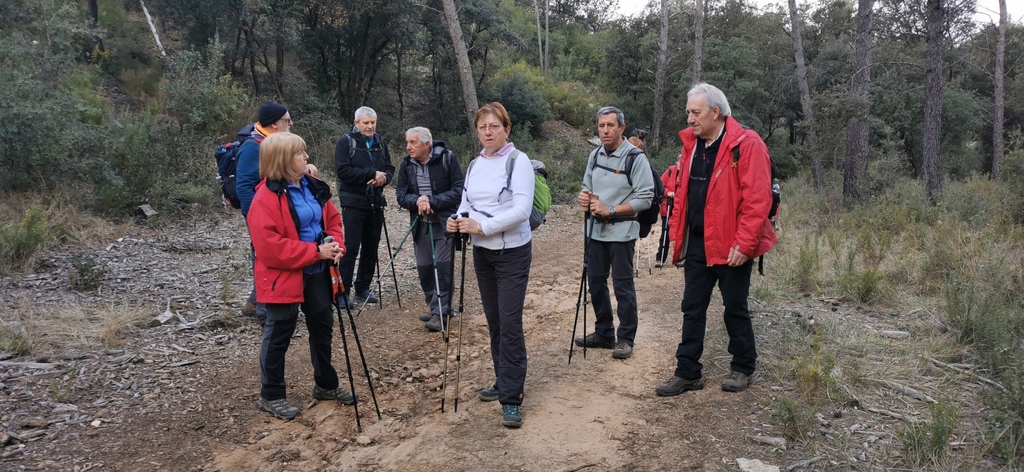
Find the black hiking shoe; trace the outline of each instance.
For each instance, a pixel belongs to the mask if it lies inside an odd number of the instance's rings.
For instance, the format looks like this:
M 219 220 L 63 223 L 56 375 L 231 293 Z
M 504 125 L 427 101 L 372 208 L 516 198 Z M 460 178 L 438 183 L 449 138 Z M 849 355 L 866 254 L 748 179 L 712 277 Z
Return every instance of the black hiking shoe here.
M 592 333 L 583 337 L 577 337 L 574 342 L 578 346 L 583 347 L 585 342 L 587 348 L 594 348 L 613 349 L 615 346 L 615 340 L 598 336 L 596 333 Z
M 349 405 L 353 405 L 356 401 L 356 396 L 352 393 L 340 387 L 331 390 L 325 389 L 319 386 L 314 386 L 312 393 L 313 397 L 318 400 L 334 400 L 342 404 Z
M 428 313 L 423 313 L 418 316 L 419 320 L 425 322 L 430 321 L 432 317 L 432 313 L 426 312 Z
M 482 390 L 478 393 L 478 397 L 481 401 L 488 402 L 497 401 L 499 398 L 499 392 L 495 385 L 486 389 Z
M 657 387 L 655 390 L 658 396 L 675 396 L 691 390 L 699 390 L 704 388 L 703 377 L 692 380 L 683 379 L 677 376 L 673 376 L 668 382 Z
M 267 400 L 261 397 L 260 397 L 257 403 L 258 408 L 275 416 L 276 418 L 284 420 L 291 420 L 300 415 L 301 410 L 289 404 L 285 398 L 274 400 Z
M 519 405 L 502 405 L 502 425 L 511 428 L 519 428 L 522 424 L 522 416 Z
M 437 332 L 442 330 L 441 317 L 436 315 L 431 317 L 429 321 L 424 324 L 427 329 L 432 332 Z M 451 316 L 446 316 L 444 326 L 447 327 L 450 325 L 451 320 Z

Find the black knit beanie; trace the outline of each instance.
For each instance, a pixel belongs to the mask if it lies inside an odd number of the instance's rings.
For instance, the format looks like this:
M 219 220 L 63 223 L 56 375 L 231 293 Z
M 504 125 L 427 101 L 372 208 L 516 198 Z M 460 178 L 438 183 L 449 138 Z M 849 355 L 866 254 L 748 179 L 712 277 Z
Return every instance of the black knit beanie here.
M 285 106 L 272 101 L 268 101 L 261 105 L 258 114 L 258 121 L 260 125 L 264 127 L 272 125 L 281 119 L 288 111 Z

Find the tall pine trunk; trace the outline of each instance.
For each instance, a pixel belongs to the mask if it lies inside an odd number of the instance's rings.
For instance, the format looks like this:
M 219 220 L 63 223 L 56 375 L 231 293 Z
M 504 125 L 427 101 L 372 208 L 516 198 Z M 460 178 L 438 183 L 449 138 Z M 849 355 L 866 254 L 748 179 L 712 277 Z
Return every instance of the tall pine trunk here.
M 455 52 L 458 65 L 460 81 L 462 86 L 463 97 L 468 123 L 471 130 L 475 127 L 474 118 L 475 113 L 478 108 L 478 103 L 472 69 L 458 14 L 455 7 L 454 0 L 442 0 L 443 7 L 447 25 Z
M 922 135 L 923 141 L 923 150 L 922 163 L 926 193 L 933 204 L 938 202 L 942 188 L 941 173 L 941 131 L 943 78 L 942 73 L 942 42 L 944 31 L 944 17 L 943 0 L 928 0 L 926 10 L 926 22 L 927 34 L 925 58 L 925 100 Z
M 661 0 L 660 12 L 661 26 L 659 40 L 659 47 L 655 77 L 654 104 L 652 120 L 651 138 L 649 142 L 653 144 L 653 149 L 656 153 L 660 146 L 660 134 L 664 110 L 664 105 L 663 100 L 665 88 L 665 80 L 667 64 L 667 51 L 669 20 L 668 13 L 668 0 Z
M 536 21 L 538 48 L 538 58 L 541 75 L 546 77 L 545 58 L 543 40 L 543 31 L 541 25 L 541 12 L 537 0 L 533 0 Z
M 1004 128 L 1005 93 L 1004 82 L 1004 73 L 1007 21 L 1006 0 L 999 0 L 1000 18 L 999 22 L 995 56 L 994 87 L 993 136 L 993 154 L 990 178 L 994 180 L 999 179 L 1001 166 L 1005 151 Z
M 812 175 L 814 187 L 818 189 L 824 188 L 825 184 L 823 167 L 817 147 L 817 137 L 811 98 L 807 76 L 807 70 L 802 42 L 801 25 L 795 0 L 788 0 L 792 32 L 792 37 L 795 55 L 797 80 L 800 93 L 803 116 L 801 127 L 805 130 L 806 136 L 807 151 L 810 156 Z
M 694 38 L 694 56 L 692 80 L 693 86 L 701 82 L 702 68 L 704 14 L 704 4 L 703 0 L 695 0 Z
M 843 195 L 847 200 L 859 198 L 860 178 L 868 158 L 869 121 L 871 101 L 870 94 L 873 35 L 872 29 L 874 0 L 858 0 L 858 10 L 856 16 L 857 33 L 854 43 L 851 83 L 851 104 L 852 114 L 847 123 L 846 136 L 846 153 L 843 164 Z

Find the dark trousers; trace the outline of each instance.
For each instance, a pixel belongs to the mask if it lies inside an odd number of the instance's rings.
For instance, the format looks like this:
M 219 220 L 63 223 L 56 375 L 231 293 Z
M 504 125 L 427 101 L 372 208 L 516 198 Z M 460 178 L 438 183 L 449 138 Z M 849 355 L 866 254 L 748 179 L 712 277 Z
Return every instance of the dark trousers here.
M 669 237 L 669 216 L 661 216 L 662 226 L 662 231 L 661 236 L 659 239 L 659 247 L 656 259 L 656 261 L 664 263 L 670 252 L 671 241 Z
M 309 337 L 310 356 L 312 361 L 314 380 L 316 385 L 329 390 L 337 388 L 339 384 L 337 372 L 331 364 L 332 340 L 334 318 L 332 314 L 330 276 L 328 270 L 319 273 L 305 276 L 304 291 L 304 299 L 303 303 L 285 304 L 266 303 L 267 317 L 260 353 L 261 375 L 261 397 L 267 400 L 286 398 L 286 386 L 284 377 L 286 353 L 296 326 L 300 307 L 304 314 Z
M 452 249 L 452 239 L 446 236 L 443 225 L 439 223 L 426 223 L 421 220 L 414 232 L 414 247 L 417 267 L 421 288 L 424 294 L 424 298 L 432 316 L 440 316 L 441 312 L 449 316 L 452 316 L 451 305 Z M 436 256 L 437 272 L 437 281 L 435 281 L 434 264 L 432 254 Z M 431 230 L 433 238 L 433 250 L 431 246 Z
M 753 260 L 735 268 L 727 265 L 707 266 L 703 237 L 690 232 L 686 248 L 684 269 L 685 284 L 681 308 L 683 315 L 682 340 L 676 349 L 677 367 L 674 375 L 684 379 L 691 380 L 702 377 L 702 365 L 700 361 L 703 352 L 707 310 L 716 282 L 719 287 L 724 303 L 724 322 L 729 335 L 728 352 L 732 355 L 731 370 L 750 375 L 754 373 L 757 357 L 753 328 L 748 306 L 748 299 Z
M 596 318 L 595 333 L 602 338 L 616 340 L 616 335 L 609 291 L 607 285 L 608 274 L 611 273 L 616 300 L 619 323 L 617 340 L 633 345 L 638 325 L 638 310 L 634 280 L 633 259 L 636 240 L 621 242 L 605 242 L 591 239 L 587 266 L 589 290 Z
M 491 354 L 500 404 L 521 405 L 527 369 L 527 355 L 523 327 L 523 309 L 532 258 L 532 242 L 516 248 L 497 250 L 473 247 L 474 266 L 490 335 Z
M 378 249 L 384 217 L 383 212 L 379 210 L 375 213 L 370 209 L 344 207 L 342 213 L 346 253 L 340 261 L 340 270 L 347 294 L 349 288 L 353 287 L 353 273 L 355 269 L 356 260 L 362 248 L 362 254 L 359 258 L 359 267 L 354 280 L 355 293 L 361 293 L 369 289 L 378 261 Z

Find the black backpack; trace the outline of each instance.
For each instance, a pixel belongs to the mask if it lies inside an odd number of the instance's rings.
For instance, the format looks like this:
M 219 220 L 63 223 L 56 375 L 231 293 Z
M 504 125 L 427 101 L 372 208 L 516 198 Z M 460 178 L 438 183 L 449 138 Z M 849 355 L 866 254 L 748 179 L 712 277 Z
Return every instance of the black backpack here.
M 635 218 L 640 225 L 640 230 L 639 234 L 640 238 L 645 238 L 649 235 L 654 224 L 656 224 L 660 215 L 660 203 L 665 193 L 665 188 L 660 178 L 660 174 L 655 169 L 648 159 L 649 168 L 654 184 L 654 193 L 650 207 L 636 214 Z M 632 182 L 631 173 L 637 156 L 643 153 L 641 149 L 633 147 L 627 154 L 623 169 L 616 169 L 601 165 L 596 163 L 596 156 L 600 149 L 600 147 L 591 152 L 591 167 L 597 167 L 616 174 L 620 174 L 625 176 L 629 185 L 632 186 Z
M 249 138 L 255 125 L 250 124 L 242 128 L 238 133 L 239 140 L 218 146 L 215 151 L 215 157 L 218 168 L 218 174 L 217 178 L 221 185 L 222 196 L 232 208 L 239 209 L 241 208 L 240 200 L 237 194 L 236 185 L 237 154 L 242 144 Z
M 774 228 L 777 223 L 777 215 L 781 200 L 781 190 L 778 185 L 781 174 L 779 169 L 769 155 L 769 162 L 771 170 L 771 179 L 770 183 L 772 192 L 772 204 L 769 211 L 768 217 Z M 740 158 L 739 146 L 733 147 L 733 157 L 732 161 L 733 167 L 736 167 Z M 741 126 L 745 130 L 751 129 L 746 126 Z

